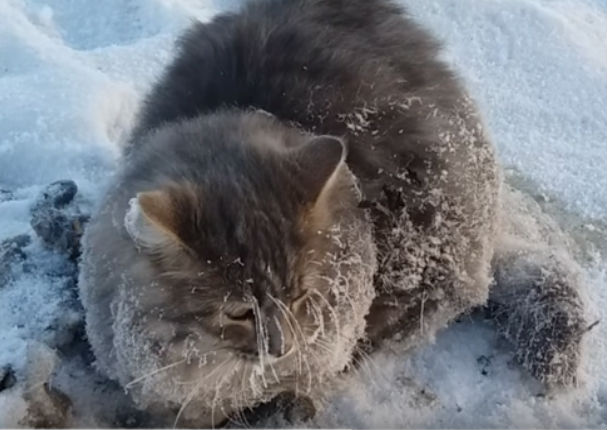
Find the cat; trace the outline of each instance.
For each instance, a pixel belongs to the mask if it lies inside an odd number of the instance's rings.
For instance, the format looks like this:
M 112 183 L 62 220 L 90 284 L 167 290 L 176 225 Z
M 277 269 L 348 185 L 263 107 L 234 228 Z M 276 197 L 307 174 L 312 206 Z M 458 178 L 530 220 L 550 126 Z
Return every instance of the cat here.
M 176 425 L 214 426 L 286 391 L 319 400 L 360 349 L 373 349 L 395 340 L 405 350 L 429 338 L 458 315 L 487 302 L 496 262 L 501 176 L 494 149 L 476 107 L 454 72 L 438 59 L 439 44 L 390 0 L 251 0 L 239 12 L 220 15 L 207 24 L 195 23 L 180 40 L 175 58 L 145 99 L 117 176 L 85 233 L 79 286 L 87 315 L 87 332 L 99 370 L 128 389 L 140 407 L 171 418 Z M 567 344 L 577 344 L 583 321 L 576 307 L 571 317 L 577 323 Z M 541 379 L 554 369 L 545 365 L 535 373 Z M 502 294 L 494 303 L 507 306 Z M 566 289 L 575 298 L 575 287 Z

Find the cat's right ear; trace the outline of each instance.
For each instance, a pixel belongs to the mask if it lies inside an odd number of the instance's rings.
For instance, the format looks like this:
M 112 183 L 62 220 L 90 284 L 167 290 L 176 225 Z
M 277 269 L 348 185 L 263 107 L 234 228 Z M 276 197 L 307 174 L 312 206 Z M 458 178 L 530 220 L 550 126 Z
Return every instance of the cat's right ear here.
M 173 202 L 168 192 L 160 190 L 137 193 L 136 197 L 132 198 L 129 203 L 130 207 L 125 216 L 124 224 L 128 233 L 138 247 L 150 252 L 159 253 L 178 246 L 182 245 L 178 232 L 177 218 Z
M 343 140 L 333 136 L 319 136 L 313 138 L 296 151 L 296 177 L 304 191 L 304 195 L 302 218 L 302 226 L 316 232 L 330 227 L 333 223 L 335 214 L 344 210 L 352 210 L 358 206 L 360 195 L 356 179 L 346 164 L 347 148 Z
M 322 135 L 311 139 L 295 152 L 295 158 L 299 179 L 304 187 L 306 203 L 315 203 L 325 191 L 329 189 L 333 184 L 338 173 L 339 168 L 345 163 L 347 152 L 346 146 L 343 140 L 337 137 L 328 135 Z

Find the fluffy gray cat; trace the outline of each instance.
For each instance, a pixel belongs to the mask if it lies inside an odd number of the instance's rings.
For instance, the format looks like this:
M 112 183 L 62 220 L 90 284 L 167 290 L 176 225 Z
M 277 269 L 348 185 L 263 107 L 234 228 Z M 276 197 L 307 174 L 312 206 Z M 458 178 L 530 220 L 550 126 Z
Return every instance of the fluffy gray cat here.
M 212 426 L 285 392 L 319 401 L 359 348 L 374 348 L 391 338 L 407 348 L 429 338 L 461 313 L 487 302 L 494 264 L 509 258 L 493 260 L 498 234 L 500 177 L 494 153 L 474 105 L 454 75 L 437 57 L 437 43 L 389 0 L 253 0 L 237 13 L 218 16 L 209 24 L 195 24 L 181 39 L 177 56 L 147 97 L 117 177 L 85 234 L 80 289 L 87 316 L 87 333 L 101 371 L 130 390 L 140 407 L 172 419 L 176 425 Z M 549 299 L 545 312 L 558 312 L 561 317 L 550 320 L 552 332 L 569 327 L 562 344 L 529 342 L 536 329 L 526 318 L 502 317 L 515 301 L 502 289 L 517 285 L 516 301 L 528 294 L 528 272 L 498 271 L 502 287 L 492 302 L 503 332 L 526 352 L 522 361 L 541 380 L 567 383 L 574 377 L 578 355 L 560 354 L 566 368 L 553 365 L 555 353 L 577 350 L 583 326 L 582 309 Z M 555 287 L 578 305 L 574 282 L 556 272 L 555 277 L 533 276 L 533 287 L 539 294 Z

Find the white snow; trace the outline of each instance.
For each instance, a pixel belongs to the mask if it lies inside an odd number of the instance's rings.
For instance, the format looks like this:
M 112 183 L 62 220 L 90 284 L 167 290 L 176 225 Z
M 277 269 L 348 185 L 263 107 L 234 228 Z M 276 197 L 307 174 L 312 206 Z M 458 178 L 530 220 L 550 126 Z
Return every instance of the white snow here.
M 483 109 L 503 163 L 516 183 L 542 201 L 584 248 L 584 276 L 592 314 L 602 322 L 587 336 L 581 386 L 569 392 L 543 394 L 543 388 L 510 362 L 509 346 L 499 339 L 490 325 L 476 317 L 465 318 L 440 334 L 435 342 L 406 357 L 385 353 L 376 354 L 366 368 L 351 376 L 346 387 L 319 417 L 320 425 L 346 427 L 490 428 L 604 428 L 607 424 L 607 277 L 604 240 L 607 203 L 607 4 L 600 0 L 401 0 L 419 21 L 434 31 L 445 44 L 444 58 L 460 72 Z M 84 199 L 96 203 L 114 169 L 121 143 L 129 130 L 140 98 L 171 56 L 172 42 L 192 19 L 208 20 L 218 12 L 238 7 L 239 0 L 0 0 L 0 187 L 13 190 L 15 200 L 0 201 L 0 240 L 31 231 L 28 209 L 43 186 L 54 180 L 69 178 L 77 182 Z M 28 342 L 60 342 L 63 327 L 74 323 L 79 316 L 64 310 L 69 294 L 58 286 L 61 273 L 53 277 L 35 272 L 23 274 L 0 291 L 0 367 L 9 364 L 18 372 L 24 366 Z M 111 413 L 101 411 L 120 403 L 111 388 L 102 388 L 78 359 L 67 359 L 58 378 L 74 397 L 75 426 L 109 426 Z M 16 388 L 0 392 L 0 427 L 17 426 L 26 408 Z M 56 267 L 58 258 L 35 242 L 26 249 L 40 269 Z

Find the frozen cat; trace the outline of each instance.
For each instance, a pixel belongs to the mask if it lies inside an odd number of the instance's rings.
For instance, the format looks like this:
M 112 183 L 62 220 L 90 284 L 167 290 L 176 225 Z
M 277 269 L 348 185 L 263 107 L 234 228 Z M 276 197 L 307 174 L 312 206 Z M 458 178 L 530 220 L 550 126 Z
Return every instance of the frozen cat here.
M 437 43 L 388 0 L 264 0 L 248 2 L 239 13 L 222 15 L 207 24 L 195 24 L 180 41 L 178 55 L 146 99 L 116 180 L 85 234 L 80 288 L 87 315 L 87 332 L 100 370 L 126 387 L 141 407 L 173 418 L 176 425 L 215 425 L 284 391 L 317 398 L 350 363 L 357 346 L 379 346 L 384 339 L 398 339 L 405 348 L 431 336 L 459 314 L 487 301 L 498 228 L 500 177 L 494 153 L 474 105 L 452 72 L 437 59 Z M 535 373 L 540 379 L 552 371 L 549 364 Z M 574 312 L 571 318 L 581 325 L 582 319 Z

